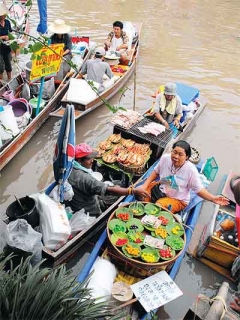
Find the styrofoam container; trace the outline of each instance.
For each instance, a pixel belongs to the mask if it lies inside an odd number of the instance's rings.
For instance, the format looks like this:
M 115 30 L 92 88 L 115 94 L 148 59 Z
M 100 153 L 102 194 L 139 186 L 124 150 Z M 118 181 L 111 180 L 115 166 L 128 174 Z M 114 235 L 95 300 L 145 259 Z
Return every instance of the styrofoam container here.
M 0 111 L 0 121 L 2 125 L 0 125 L 0 135 L 2 140 L 7 140 L 12 138 L 18 134 L 20 132 L 18 127 L 17 122 L 12 109 L 12 106 L 8 105 L 7 105 L 3 107 L 3 111 Z

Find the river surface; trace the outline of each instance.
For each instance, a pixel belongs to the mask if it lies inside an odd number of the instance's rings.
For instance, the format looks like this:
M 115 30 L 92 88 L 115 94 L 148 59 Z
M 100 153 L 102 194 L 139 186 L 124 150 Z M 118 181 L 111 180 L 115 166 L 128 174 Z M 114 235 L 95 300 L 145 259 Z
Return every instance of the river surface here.
M 136 111 L 143 112 L 151 102 L 151 95 L 160 85 L 170 81 L 182 82 L 199 88 L 202 95 L 208 99 L 208 103 L 197 123 L 190 133 L 187 140 L 200 151 L 203 158 L 215 157 L 219 166 L 219 171 L 215 182 L 211 184 L 210 190 L 215 193 L 223 175 L 231 169 L 236 172 L 240 172 L 240 39 L 239 0 L 164 0 L 153 0 L 149 1 L 137 0 L 121 1 L 114 0 L 110 1 L 48 0 L 48 23 L 57 18 L 64 18 L 68 24 L 72 26 L 72 34 L 91 36 L 91 40 L 101 45 L 111 27 L 111 23 L 116 20 L 134 21 L 143 24 L 141 37 L 140 54 L 136 74 Z M 52 179 L 52 163 L 53 151 L 60 124 L 58 118 L 50 118 L 31 140 L 1 172 L 1 193 L 0 210 L 1 218 L 5 218 L 5 211 L 8 205 L 14 201 L 14 195 L 21 197 L 45 188 Z M 181 319 L 199 292 L 209 295 L 216 293 L 223 278 L 192 258 L 186 256 L 176 280 L 185 295 L 165 307 L 158 319 Z M 76 123 L 76 134 L 77 144 L 84 141 L 94 146 L 113 131 L 109 121 L 112 115 L 106 107 L 102 106 Z M 212 204 L 204 204 L 195 235 L 201 232 L 203 225 L 208 222 L 214 209 Z M 121 100 L 121 106 L 132 108 L 134 99 L 134 82 L 132 76 L 127 85 L 129 89 Z M 35 3 L 30 17 L 33 34 L 39 18 Z M 72 263 L 73 271 L 77 274 L 80 263 L 77 258 Z M 119 103 L 120 93 L 109 101 L 115 106 Z M 0 230 L 4 230 L 4 223 L 0 224 Z

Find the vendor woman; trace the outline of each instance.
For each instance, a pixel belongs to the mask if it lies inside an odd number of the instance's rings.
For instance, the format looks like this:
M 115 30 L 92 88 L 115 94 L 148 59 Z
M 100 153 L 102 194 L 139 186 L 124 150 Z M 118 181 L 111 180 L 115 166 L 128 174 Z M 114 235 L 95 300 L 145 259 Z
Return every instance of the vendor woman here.
M 178 128 L 180 124 L 180 120 L 182 116 L 182 103 L 181 99 L 177 94 L 177 87 L 175 83 L 167 83 L 164 88 L 164 92 L 160 93 L 156 98 L 154 113 L 155 119 L 159 121 L 162 124 L 168 129 L 169 129 L 169 124 L 171 123 Z
M 94 158 L 98 154 L 90 146 L 85 143 L 81 143 L 75 147 L 75 159 L 73 169 L 68 180 L 72 187 L 74 192 L 74 196 L 72 200 L 69 204 L 73 211 L 75 212 L 83 208 L 92 216 L 99 216 L 102 212 L 98 196 L 112 195 L 117 195 L 121 196 L 130 194 L 134 194 L 138 197 L 145 197 L 149 194 L 144 190 L 139 190 L 135 188 L 123 188 L 117 185 L 113 186 L 109 186 L 103 182 L 97 180 L 91 175 L 92 171 L 92 166 Z
M 194 164 L 188 161 L 191 155 L 191 146 L 185 141 L 181 140 L 173 144 L 171 154 L 162 155 L 160 161 L 144 184 L 136 189 L 134 190 L 146 191 L 154 197 L 153 201 L 165 208 L 170 208 L 173 213 L 183 210 L 188 204 L 190 200 L 190 191 L 192 190 L 199 196 L 204 199 L 220 205 L 226 205 L 230 202 L 225 197 L 218 195 L 213 195 L 203 187 L 199 177 L 199 174 Z M 154 182 L 158 177 L 160 182 Z

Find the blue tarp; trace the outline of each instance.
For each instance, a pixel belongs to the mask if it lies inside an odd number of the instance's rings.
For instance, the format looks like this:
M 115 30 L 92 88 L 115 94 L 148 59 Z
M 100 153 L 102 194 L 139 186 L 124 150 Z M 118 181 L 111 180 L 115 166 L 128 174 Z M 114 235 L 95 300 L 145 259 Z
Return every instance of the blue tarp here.
M 184 105 L 188 105 L 188 104 L 199 96 L 199 91 L 197 88 L 187 85 L 180 83 L 176 83 L 177 87 L 177 93 L 181 98 L 183 106 Z
M 39 0 L 37 1 L 38 5 L 39 14 L 40 18 L 40 21 L 38 25 L 37 30 L 39 33 L 43 34 L 47 33 L 47 28 L 48 30 L 47 23 L 47 0 Z

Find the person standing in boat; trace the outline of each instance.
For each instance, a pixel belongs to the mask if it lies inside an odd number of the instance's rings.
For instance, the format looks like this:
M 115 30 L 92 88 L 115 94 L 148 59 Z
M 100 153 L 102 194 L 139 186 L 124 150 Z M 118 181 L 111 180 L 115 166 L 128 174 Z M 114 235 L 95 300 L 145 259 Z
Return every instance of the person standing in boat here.
M 61 19 L 57 19 L 49 26 L 48 30 L 52 32 L 53 32 L 53 34 L 50 38 L 51 42 L 51 44 L 64 44 L 63 58 L 69 62 L 72 58 L 72 51 L 71 53 L 72 48 L 72 44 L 71 37 L 69 34 L 71 27 L 65 23 L 65 21 Z M 71 68 L 67 62 L 63 60 L 61 66 L 61 68 L 57 76 L 58 80 L 62 80 L 70 70 L 70 68 Z
M 82 67 L 80 76 L 87 74 L 87 80 L 93 81 L 96 83 L 96 87 L 98 87 L 98 92 L 100 93 L 103 91 L 112 84 L 113 84 L 113 81 L 105 81 L 103 84 L 103 77 L 106 75 L 109 79 L 113 79 L 113 74 L 110 67 L 108 63 L 104 61 L 105 52 L 104 48 L 98 48 L 96 49 L 95 58 L 93 59 L 87 60 L 83 65 Z
M 127 188 L 123 188 L 117 185 L 109 186 L 103 182 L 96 180 L 92 173 L 92 166 L 94 158 L 97 156 L 98 152 L 93 150 L 90 146 L 85 143 L 81 143 L 75 147 L 75 159 L 72 172 L 69 177 L 68 181 L 72 186 L 74 193 L 73 199 L 67 203 L 75 213 L 83 208 L 92 216 L 96 216 L 100 215 L 105 208 L 101 204 L 100 197 L 111 195 L 117 195 L 119 196 L 133 194 L 140 197 L 143 196 L 147 196 L 147 192 L 145 190 L 141 191 L 131 187 Z
M 172 212 L 176 213 L 184 210 L 190 201 L 190 190 L 194 191 L 198 196 L 204 199 L 220 205 L 226 205 L 230 202 L 226 198 L 220 195 L 214 195 L 212 194 L 204 188 L 200 180 L 199 174 L 194 164 L 187 160 L 191 157 L 191 147 L 186 141 L 180 140 L 173 144 L 171 154 L 166 154 L 162 156 L 159 162 L 142 186 L 138 187 L 139 191 L 146 190 L 151 196 L 151 201 L 154 202 L 167 209 L 170 207 Z M 155 182 L 158 177 L 159 181 Z M 144 201 L 145 199 L 140 199 Z
M 155 103 L 154 115 L 155 119 L 156 119 L 168 129 L 170 124 L 173 123 L 174 126 L 178 128 L 180 127 L 180 120 L 182 116 L 182 103 L 181 99 L 177 94 L 177 87 L 175 83 L 167 83 L 164 88 L 164 92 L 161 93 L 157 95 Z
M 113 24 L 113 29 L 109 34 L 107 38 L 104 43 L 105 45 L 105 49 L 111 51 L 116 51 L 120 53 L 120 54 L 126 51 L 128 48 L 129 39 L 127 34 L 124 30 L 123 32 L 123 23 L 120 21 L 115 21 Z
M 12 30 L 11 24 L 10 22 L 6 17 L 8 13 L 8 11 L 4 4 L 0 4 L 0 41 L 1 39 L 0 48 L 0 80 L 3 80 L 3 76 L 4 70 L 6 70 L 7 76 L 8 81 L 10 81 L 12 76 L 12 67 L 11 63 L 12 59 L 11 49 L 9 45 L 6 42 L 9 40 L 8 33 L 13 31 Z

